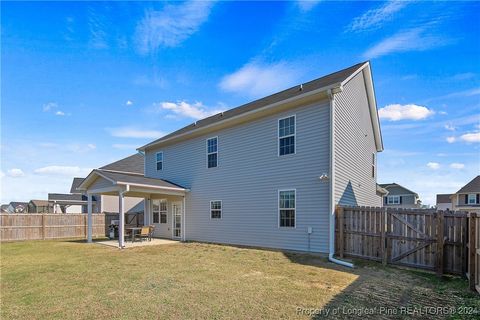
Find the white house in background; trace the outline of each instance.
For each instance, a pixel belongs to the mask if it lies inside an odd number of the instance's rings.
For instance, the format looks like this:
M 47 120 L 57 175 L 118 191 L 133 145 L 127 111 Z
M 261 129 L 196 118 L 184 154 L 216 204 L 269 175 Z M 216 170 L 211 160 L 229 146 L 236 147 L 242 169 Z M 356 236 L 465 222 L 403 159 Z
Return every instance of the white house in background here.
M 478 175 L 454 194 L 451 196 L 452 210 L 459 211 L 464 211 L 480 213 L 480 175 Z
M 448 210 L 452 210 L 453 208 L 451 198 L 452 194 L 437 194 L 436 197 L 436 206 L 438 210 L 444 210 L 442 211 Z
M 370 64 L 365 62 L 195 122 L 138 149 L 144 155 L 144 172 L 121 172 L 104 168 L 93 170 L 77 188 L 88 194 L 90 214 L 93 210 L 91 204 L 94 195 L 119 197 L 120 221 L 120 235 L 124 234 L 125 197 L 134 197 L 145 201 L 145 223 L 156 225 L 156 237 L 329 253 L 332 260 L 334 249 L 334 212 L 336 204 L 380 206 L 382 199 L 377 189 L 377 153 L 383 150 Z M 92 219 L 89 213 L 88 237 L 91 242 Z M 119 246 L 124 247 L 124 236 L 119 236 Z

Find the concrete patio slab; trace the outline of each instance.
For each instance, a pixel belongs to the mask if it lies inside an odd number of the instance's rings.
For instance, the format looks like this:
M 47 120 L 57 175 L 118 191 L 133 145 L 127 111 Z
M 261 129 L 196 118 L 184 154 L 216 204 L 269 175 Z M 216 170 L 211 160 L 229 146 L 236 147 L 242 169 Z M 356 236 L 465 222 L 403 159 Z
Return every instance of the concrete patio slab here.
M 123 247 L 127 249 L 130 248 L 147 246 L 162 245 L 173 244 L 177 244 L 181 242 L 179 241 L 167 239 L 154 238 L 150 240 L 152 241 L 141 241 L 143 242 L 137 241 L 132 243 L 131 241 L 125 241 L 125 247 Z M 96 241 L 93 243 L 109 246 L 118 248 L 118 240 L 106 240 L 102 241 Z

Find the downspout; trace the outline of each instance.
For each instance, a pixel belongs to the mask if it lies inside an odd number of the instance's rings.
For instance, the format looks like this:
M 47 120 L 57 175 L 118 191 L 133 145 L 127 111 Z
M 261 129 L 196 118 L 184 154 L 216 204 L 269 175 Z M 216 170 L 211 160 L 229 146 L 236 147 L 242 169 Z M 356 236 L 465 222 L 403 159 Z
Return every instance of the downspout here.
M 340 88 L 330 89 L 327 91 L 329 96 L 330 104 L 330 167 L 329 202 L 330 206 L 329 225 L 329 254 L 328 258 L 331 262 L 347 267 L 353 268 L 353 264 L 351 263 L 334 258 L 335 246 L 335 178 L 335 149 L 334 151 L 335 143 L 335 94 L 341 91 L 341 86 Z

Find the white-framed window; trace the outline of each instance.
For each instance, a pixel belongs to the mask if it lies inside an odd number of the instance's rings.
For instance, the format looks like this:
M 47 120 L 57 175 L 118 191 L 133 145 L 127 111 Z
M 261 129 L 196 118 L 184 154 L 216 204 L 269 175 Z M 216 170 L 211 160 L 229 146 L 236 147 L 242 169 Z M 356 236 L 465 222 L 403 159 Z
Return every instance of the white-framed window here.
M 167 200 L 163 199 L 154 199 L 156 200 L 152 200 L 152 205 L 153 223 L 159 223 L 163 224 L 167 223 Z
M 294 228 L 296 220 L 296 192 L 295 188 L 290 190 L 278 190 L 278 196 L 279 204 L 278 202 L 279 214 L 279 227 L 290 227 Z
M 476 199 L 476 194 L 468 194 L 468 204 L 477 204 Z
M 156 170 L 158 171 L 163 170 L 163 152 L 157 152 L 156 155 Z
M 376 160 L 376 154 L 374 153 L 372 153 L 372 178 L 375 178 L 375 174 Z
M 278 119 L 278 145 L 279 149 L 278 154 L 280 156 L 284 155 L 293 154 L 296 152 L 295 146 L 296 120 L 296 116 L 294 115 L 289 117 Z
M 221 219 L 222 217 L 222 201 L 220 200 L 214 200 L 210 201 L 210 215 L 211 219 Z
M 400 196 L 393 195 L 391 196 L 387 196 L 387 204 L 400 204 Z
M 219 166 L 218 165 L 218 137 L 213 137 L 208 139 L 207 139 L 206 143 L 207 151 L 207 168 L 211 168 Z

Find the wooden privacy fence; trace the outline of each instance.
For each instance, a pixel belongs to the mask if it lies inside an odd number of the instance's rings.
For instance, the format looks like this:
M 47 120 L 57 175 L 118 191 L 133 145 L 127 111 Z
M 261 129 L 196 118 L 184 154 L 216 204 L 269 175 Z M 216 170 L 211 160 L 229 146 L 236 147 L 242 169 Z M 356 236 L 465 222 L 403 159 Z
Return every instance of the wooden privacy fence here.
M 86 238 L 87 234 L 87 214 L 0 214 L 0 241 L 32 240 L 71 238 Z M 93 222 L 93 237 L 101 237 L 105 236 L 105 214 L 93 214 L 92 220 Z
M 413 209 L 399 209 L 375 207 L 338 207 L 336 211 L 336 253 L 340 258 L 347 256 L 378 261 L 387 264 L 399 265 L 435 271 L 440 274 L 445 273 L 464 275 L 468 273 L 478 287 L 480 263 L 480 248 L 479 222 L 475 214 L 468 214 L 464 212 L 454 212 Z

